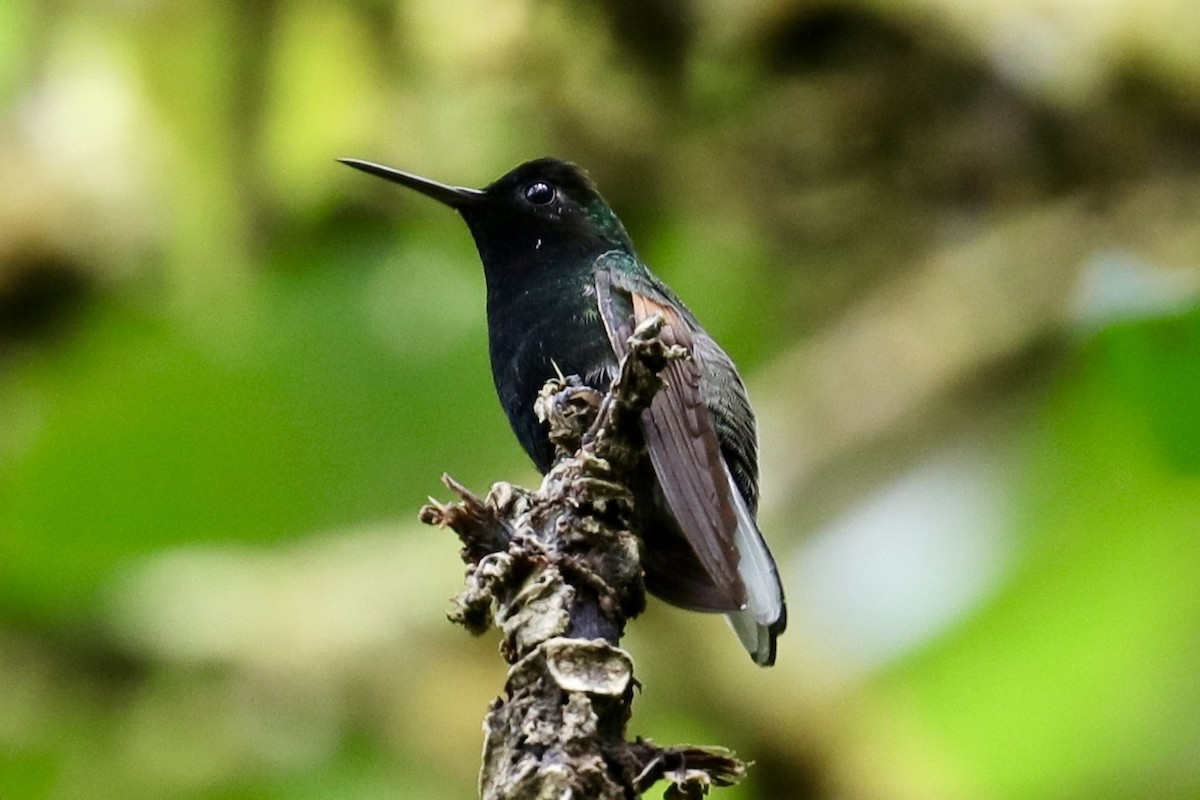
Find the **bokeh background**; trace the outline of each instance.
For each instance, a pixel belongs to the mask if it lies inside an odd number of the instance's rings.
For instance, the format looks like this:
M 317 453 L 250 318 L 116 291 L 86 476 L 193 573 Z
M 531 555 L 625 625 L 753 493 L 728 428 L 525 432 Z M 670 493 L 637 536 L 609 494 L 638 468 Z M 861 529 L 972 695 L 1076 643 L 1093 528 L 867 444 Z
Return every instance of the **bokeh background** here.
M 537 481 L 495 403 L 488 370 L 481 271 L 465 226 L 446 208 L 336 164 L 338 155 L 376 159 L 453 183 L 480 186 L 524 159 L 550 153 L 588 166 L 654 268 L 676 288 L 739 362 L 760 415 L 764 522 L 788 589 L 792 622 L 774 670 L 755 669 L 721 620 L 653 605 L 628 636 L 644 685 L 630 730 L 658 741 L 728 744 L 756 763 L 747 782 L 717 797 L 962 800 L 1200 797 L 1200 12 L 1196 0 L 393 0 L 208 0 L 10 0 L 0 5 L 0 798 L 459 798 L 473 796 L 485 706 L 504 680 L 494 636 L 475 640 L 443 619 L 462 578 L 454 538 L 415 522 L 443 470 L 480 491 L 496 480 Z

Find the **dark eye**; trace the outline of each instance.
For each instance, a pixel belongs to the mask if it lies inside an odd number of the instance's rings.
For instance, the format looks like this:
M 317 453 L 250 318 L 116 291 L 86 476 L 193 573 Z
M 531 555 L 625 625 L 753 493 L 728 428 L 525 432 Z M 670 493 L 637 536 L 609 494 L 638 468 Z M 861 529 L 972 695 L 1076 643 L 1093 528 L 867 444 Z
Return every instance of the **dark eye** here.
M 526 187 L 524 193 L 527 200 L 536 205 L 544 205 L 552 202 L 555 196 L 555 191 L 550 185 L 544 182 L 535 182 Z

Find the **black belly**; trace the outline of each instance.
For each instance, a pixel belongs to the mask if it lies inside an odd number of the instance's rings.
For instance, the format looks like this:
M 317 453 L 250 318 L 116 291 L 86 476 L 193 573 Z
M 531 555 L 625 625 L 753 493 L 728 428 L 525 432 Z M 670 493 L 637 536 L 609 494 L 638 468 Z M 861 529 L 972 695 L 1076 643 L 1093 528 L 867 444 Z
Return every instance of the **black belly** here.
M 574 314 L 562 308 L 563 296 L 559 294 L 554 297 L 524 296 L 521 303 L 510 303 L 507 308 L 489 308 L 490 354 L 494 382 L 498 397 L 517 438 L 539 470 L 544 473 L 553 465 L 554 447 L 548 442 L 545 426 L 536 419 L 533 408 L 536 397 L 547 381 L 556 376 L 556 366 L 564 376 L 576 375 L 601 393 L 607 391 L 609 376 L 616 363 L 604 326 L 593 306 L 574 309 Z M 588 300 L 580 292 L 579 301 Z

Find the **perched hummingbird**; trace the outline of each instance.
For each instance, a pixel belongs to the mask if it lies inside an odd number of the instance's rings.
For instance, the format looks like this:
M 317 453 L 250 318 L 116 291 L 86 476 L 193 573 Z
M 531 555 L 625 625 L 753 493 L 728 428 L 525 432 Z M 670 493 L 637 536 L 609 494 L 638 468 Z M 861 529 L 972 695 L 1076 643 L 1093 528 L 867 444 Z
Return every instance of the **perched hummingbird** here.
M 451 186 L 370 162 L 342 158 L 347 165 L 417 191 L 455 209 L 466 220 L 482 261 L 486 280 L 490 357 L 496 391 L 518 440 L 543 474 L 553 465 L 554 448 L 534 413 L 534 400 L 544 383 L 558 374 L 576 375 L 603 394 L 615 376 L 629 336 L 639 322 L 657 313 L 664 318 L 663 340 L 685 346 L 691 357 L 670 362 L 663 375 L 666 383 L 641 419 L 647 454 L 633 499 L 643 543 L 641 558 L 648 590 L 674 605 L 697 611 L 724 612 L 756 664 L 774 664 L 777 638 L 786 624 L 784 597 L 774 561 L 755 522 L 758 498 L 756 422 L 736 366 L 676 295 L 639 259 L 624 226 L 584 172 L 571 163 L 545 158 L 524 163 L 482 189 Z

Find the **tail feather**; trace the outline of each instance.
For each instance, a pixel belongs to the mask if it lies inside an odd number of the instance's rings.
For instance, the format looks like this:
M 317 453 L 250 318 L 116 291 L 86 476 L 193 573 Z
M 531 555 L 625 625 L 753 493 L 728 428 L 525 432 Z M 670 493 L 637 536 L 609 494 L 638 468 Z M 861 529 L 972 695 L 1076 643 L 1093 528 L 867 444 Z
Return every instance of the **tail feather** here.
M 740 610 L 727 614 L 727 620 L 755 662 L 762 666 L 769 666 L 775 663 L 777 637 L 782 634 L 786 626 L 786 609 L 783 592 L 775 562 L 727 467 L 725 471 L 735 506 L 738 525 L 735 540 L 739 556 L 738 573 L 745 587 L 747 600 L 745 607 Z

